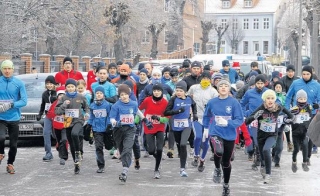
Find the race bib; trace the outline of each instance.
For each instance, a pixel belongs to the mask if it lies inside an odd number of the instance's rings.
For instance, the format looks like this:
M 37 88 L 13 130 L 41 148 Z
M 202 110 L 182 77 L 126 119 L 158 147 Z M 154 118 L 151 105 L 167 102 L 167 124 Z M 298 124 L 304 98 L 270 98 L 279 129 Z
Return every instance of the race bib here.
M 107 112 L 106 109 L 96 109 L 98 110 L 93 110 L 93 113 L 96 118 L 105 118 L 107 116 Z
M 277 127 L 280 128 L 283 123 L 284 116 L 283 115 L 279 115 L 281 116 L 278 116 L 277 121 Z
M 121 124 L 127 125 L 130 125 L 134 123 L 134 115 L 132 114 L 122 114 L 121 116 L 120 114 Z
M 294 121 L 294 123 L 300 124 L 306 121 L 309 121 L 310 120 L 310 116 L 309 113 L 301 113 L 297 115 Z
M 260 129 L 261 130 L 265 132 L 275 132 L 276 128 L 276 123 L 273 123 L 261 122 Z
M 0 100 L 0 103 L 13 103 L 13 100 Z
M 51 105 L 51 103 L 46 103 L 45 106 L 45 111 L 48 111 Z
M 176 128 L 180 128 L 189 127 L 189 123 L 188 119 L 174 119 L 174 127 Z
M 58 122 L 63 123 L 64 121 L 64 116 L 55 116 L 53 120 L 56 122 Z
M 147 114 L 146 117 L 151 123 L 152 121 L 152 124 L 160 124 L 160 122 L 156 120 L 154 120 L 150 117 L 153 115 Z M 161 116 L 156 115 L 156 116 L 161 117 Z
M 66 109 L 65 112 L 65 117 L 79 118 L 79 109 Z
M 251 122 L 250 126 L 254 128 L 258 128 L 258 120 L 255 120 Z

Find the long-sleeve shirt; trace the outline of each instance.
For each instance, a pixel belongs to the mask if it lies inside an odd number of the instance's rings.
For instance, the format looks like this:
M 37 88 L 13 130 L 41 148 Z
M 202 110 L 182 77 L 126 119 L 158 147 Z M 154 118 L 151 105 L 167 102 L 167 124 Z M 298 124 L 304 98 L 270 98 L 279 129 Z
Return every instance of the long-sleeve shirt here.
M 128 103 L 125 103 L 120 100 L 119 100 L 113 105 L 112 105 L 110 113 L 110 122 L 112 118 L 113 119 L 117 121 L 117 122 L 121 120 L 121 124 L 124 125 L 128 125 L 132 127 L 134 126 L 134 119 L 136 114 L 138 110 L 138 107 L 137 102 L 131 100 L 130 99 Z

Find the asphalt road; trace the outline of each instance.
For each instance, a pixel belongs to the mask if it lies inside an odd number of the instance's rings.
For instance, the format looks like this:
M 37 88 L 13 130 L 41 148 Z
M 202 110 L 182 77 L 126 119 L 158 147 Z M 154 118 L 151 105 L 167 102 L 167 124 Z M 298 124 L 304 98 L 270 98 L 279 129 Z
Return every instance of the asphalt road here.
M 188 159 L 188 166 L 187 171 L 190 177 L 184 178 L 180 177 L 179 172 L 179 158 L 168 159 L 162 160 L 161 179 L 157 180 L 153 178 L 154 158 L 141 158 L 141 168 L 138 172 L 132 167 L 130 168 L 127 182 L 124 184 L 118 180 L 118 176 L 122 170 L 121 164 L 116 160 L 112 160 L 108 154 L 106 157 L 106 168 L 105 173 L 100 174 L 96 173 L 97 168 L 95 158 L 94 147 L 89 147 L 86 142 L 84 158 L 82 162 L 80 175 L 73 174 L 73 163 L 71 159 L 67 161 L 65 166 L 59 165 L 59 160 L 57 151 L 53 148 L 54 156 L 54 160 L 50 162 L 43 162 L 41 157 L 45 154 L 43 147 L 19 147 L 15 165 L 16 174 L 12 175 L 6 173 L 6 158 L 0 166 L 0 195 L 10 196 L 20 195 L 18 196 L 31 195 L 35 196 L 50 195 L 58 196 L 71 195 L 124 195 L 151 196 L 155 195 L 168 196 L 209 196 L 221 195 L 222 189 L 222 184 L 215 184 L 212 180 L 212 175 L 214 164 L 208 159 L 206 162 L 206 167 L 203 173 L 199 173 L 196 168 L 191 166 L 191 159 Z M 247 157 L 242 150 L 238 150 L 232 165 L 232 174 L 230 182 L 231 195 L 241 196 L 294 195 L 305 195 L 312 196 L 320 195 L 320 163 L 319 155 L 313 155 L 309 172 L 303 172 L 301 168 L 302 153 L 298 153 L 298 163 L 299 169 L 297 173 L 291 172 L 291 155 L 284 150 L 281 162 L 281 168 L 279 169 L 272 167 L 272 180 L 271 184 L 265 185 L 259 172 L 251 170 L 251 162 L 247 161 Z

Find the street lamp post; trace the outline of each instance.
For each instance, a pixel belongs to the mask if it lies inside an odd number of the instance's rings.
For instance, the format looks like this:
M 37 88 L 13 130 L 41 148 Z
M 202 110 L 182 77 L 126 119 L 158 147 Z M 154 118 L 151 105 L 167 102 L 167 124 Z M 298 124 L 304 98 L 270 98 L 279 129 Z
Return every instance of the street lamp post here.
M 299 30 L 298 47 L 298 58 L 297 73 L 299 73 L 300 75 L 302 68 L 302 58 L 301 54 L 302 48 L 302 0 L 300 0 L 299 13 Z

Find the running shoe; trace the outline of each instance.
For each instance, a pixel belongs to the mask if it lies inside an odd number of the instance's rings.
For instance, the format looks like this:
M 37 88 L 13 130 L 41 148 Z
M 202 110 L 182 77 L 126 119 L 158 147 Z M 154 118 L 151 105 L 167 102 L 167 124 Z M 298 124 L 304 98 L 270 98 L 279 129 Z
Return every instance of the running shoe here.
M 140 164 L 139 159 L 135 159 L 134 165 L 135 163 L 134 168 L 137 170 L 141 169 L 140 168 Z
M 223 191 L 222 196 L 230 196 L 230 189 L 228 184 L 224 184 L 223 187 Z
M 199 162 L 199 156 L 194 156 L 194 159 L 191 163 L 192 166 L 197 167 Z
M 213 181 L 216 183 L 220 183 L 221 181 L 221 169 L 219 168 L 215 168 L 213 176 Z
M 173 150 L 169 149 L 171 150 L 168 150 L 167 154 L 168 158 L 173 158 L 174 154 L 173 156 Z
M 6 168 L 7 172 L 10 174 L 15 174 L 14 166 L 12 164 L 8 164 Z
M 302 163 L 302 165 L 303 171 L 308 172 L 309 170 L 309 166 L 308 168 L 307 161 L 306 163 Z
M 204 163 L 206 162 L 203 160 L 204 161 L 200 160 L 200 165 L 199 163 L 198 170 L 199 172 L 203 172 L 205 168 Z
M 104 167 L 101 167 L 95 172 L 100 173 L 104 173 Z
M 295 174 L 297 172 L 298 168 L 297 167 L 297 163 L 296 162 L 292 162 L 292 170 Z
M 186 171 L 184 170 L 186 169 L 181 169 L 180 172 L 180 176 L 183 177 L 188 177 L 188 175 Z
M 154 179 L 160 179 L 161 177 L 160 172 L 158 171 L 154 171 Z
M 264 184 L 269 184 L 271 182 L 271 178 L 270 174 L 266 174 L 264 178 Z

